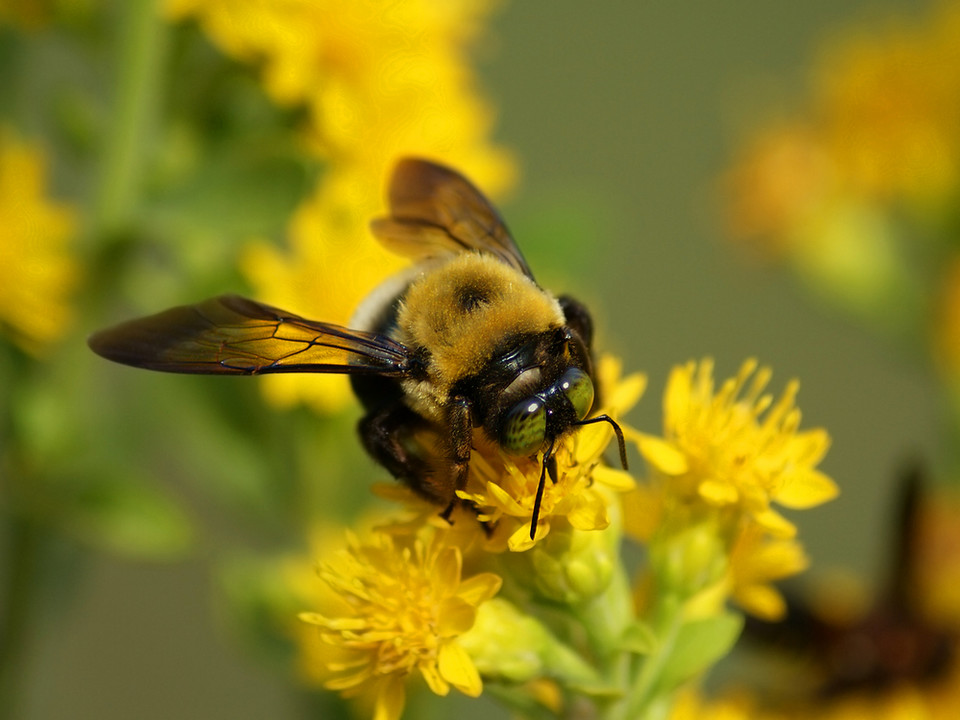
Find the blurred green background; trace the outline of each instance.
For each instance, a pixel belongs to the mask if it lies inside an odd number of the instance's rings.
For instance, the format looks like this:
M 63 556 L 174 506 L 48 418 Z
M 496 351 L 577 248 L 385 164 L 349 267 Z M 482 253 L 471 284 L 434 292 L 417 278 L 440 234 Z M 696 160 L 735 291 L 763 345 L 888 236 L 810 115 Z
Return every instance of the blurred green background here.
M 734 373 L 744 358 L 754 355 L 774 369 L 773 390 L 800 377 L 804 427 L 825 426 L 835 442 L 822 468 L 842 487 L 841 498 L 800 518 L 801 536 L 813 559 L 813 572 L 836 565 L 855 568 L 869 582 L 878 579 L 884 567 L 895 472 L 905 460 L 937 451 L 938 387 L 916 365 L 848 319 L 819 307 L 786 272 L 760 268 L 723 242 L 720 226 L 719 177 L 731 161 L 732 150 L 769 109 L 800 104 L 808 87 L 808 69 L 818 43 L 858 20 L 882 17 L 892 9 L 914 13 L 921 4 L 902 2 L 663 2 L 530 3 L 516 0 L 494 15 L 491 42 L 481 53 L 478 72 L 500 115 L 496 138 L 516 152 L 522 180 L 502 211 L 544 286 L 577 295 L 593 308 L 602 346 L 623 356 L 626 368 L 646 371 L 651 385 L 631 421 L 650 431 L 660 427 L 660 398 L 670 366 L 694 358 L 714 356 L 720 377 Z M 99 433 L 123 428 L 148 444 L 150 434 L 175 425 L 147 457 L 127 457 L 167 479 L 206 531 L 196 552 L 180 563 L 135 562 L 104 554 L 84 555 L 82 579 L 60 578 L 75 597 L 57 617 L 46 617 L 25 658 L 23 719 L 80 718 L 231 718 L 295 717 L 302 701 L 291 694 L 282 668 L 263 664 L 226 637 L 227 620 L 215 602 L 209 566 L 232 540 L 246 543 L 244 524 L 190 489 L 182 474 L 217 476 L 217 452 L 231 451 L 227 472 L 252 488 L 239 516 L 256 515 L 256 475 L 264 471 L 256 443 L 269 447 L 286 432 L 301 433 L 299 446 L 315 445 L 317 469 L 335 475 L 339 469 L 324 464 L 324 448 L 352 443 L 352 430 L 297 414 L 286 427 L 237 419 L 246 442 L 203 436 L 213 419 L 195 414 L 191 397 L 214 394 L 199 412 L 235 402 L 235 386 L 200 378 L 137 375 L 125 369 L 97 366 L 76 335 L 66 352 L 77 359 L 75 372 L 95 372 L 104 387 L 115 384 L 102 404 L 98 395 L 74 397 Z M 163 256 L 145 259 L 135 281 L 158 285 L 157 308 L 174 295 Z M 501 716 L 491 703 L 452 698 L 440 707 L 476 717 Z M 556 227 L 583 233 L 577 245 L 550 242 Z M 243 289 L 239 285 L 208 288 L 210 294 Z M 99 310 L 97 316 L 118 319 L 119 313 Z M 66 545 L 50 550 L 74 557 Z M 341 490 L 321 487 L 334 498 Z

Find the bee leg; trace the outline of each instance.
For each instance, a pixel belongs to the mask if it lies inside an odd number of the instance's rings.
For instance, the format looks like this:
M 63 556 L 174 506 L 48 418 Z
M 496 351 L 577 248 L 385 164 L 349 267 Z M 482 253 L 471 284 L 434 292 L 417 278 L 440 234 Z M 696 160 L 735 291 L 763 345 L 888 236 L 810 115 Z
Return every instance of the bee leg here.
M 358 429 L 363 446 L 372 458 L 398 479 L 424 498 L 441 505 L 451 504 L 452 491 L 447 491 L 437 479 L 437 470 L 431 462 L 430 451 L 418 438 L 418 433 L 430 432 L 432 426 L 423 418 L 405 405 L 398 402 L 372 411 L 359 421 Z
M 472 449 L 473 427 L 470 401 L 465 396 L 456 396 L 449 402 L 447 419 L 449 427 L 450 473 L 449 480 L 450 484 L 451 500 L 449 505 L 441 515 L 447 520 L 460 501 L 455 491 L 465 489 L 468 476 L 470 458 Z

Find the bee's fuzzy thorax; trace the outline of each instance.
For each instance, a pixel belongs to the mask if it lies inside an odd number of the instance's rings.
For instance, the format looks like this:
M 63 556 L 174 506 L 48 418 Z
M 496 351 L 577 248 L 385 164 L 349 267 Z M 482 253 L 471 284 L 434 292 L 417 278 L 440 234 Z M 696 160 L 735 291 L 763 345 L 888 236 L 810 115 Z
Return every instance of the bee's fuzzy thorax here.
M 442 392 L 458 380 L 478 373 L 489 360 L 492 351 L 506 337 L 542 332 L 565 324 L 563 312 L 556 298 L 540 288 L 529 278 L 492 256 L 474 253 L 457 255 L 448 263 L 416 280 L 406 294 L 398 319 L 401 342 L 411 347 L 427 348 L 429 352 L 428 374 Z

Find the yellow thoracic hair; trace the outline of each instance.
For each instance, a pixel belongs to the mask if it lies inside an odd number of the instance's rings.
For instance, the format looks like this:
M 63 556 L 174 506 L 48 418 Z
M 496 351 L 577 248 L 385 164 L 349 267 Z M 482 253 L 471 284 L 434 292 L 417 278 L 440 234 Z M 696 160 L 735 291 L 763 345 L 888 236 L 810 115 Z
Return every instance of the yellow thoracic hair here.
M 562 309 L 555 298 L 541 289 L 529 278 L 493 256 L 473 253 L 454 256 L 449 262 L 429 271 L 413 283 L 407 292 L 399 314 L 400 341 L 409 346 L 426 348 L 431 354 L 429 371 L 434 381 L 446 387 L 461 378 L 477 373 L 489 359 L 493 350 L 504 338 L 514 334 L 540 332 L 563 325 L 564 321 Z

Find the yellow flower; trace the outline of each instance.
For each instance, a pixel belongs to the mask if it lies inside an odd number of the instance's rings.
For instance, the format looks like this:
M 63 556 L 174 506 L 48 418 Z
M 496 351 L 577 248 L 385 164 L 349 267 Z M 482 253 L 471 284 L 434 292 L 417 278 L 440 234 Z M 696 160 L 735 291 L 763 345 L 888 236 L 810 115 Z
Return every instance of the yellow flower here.
M 829 437 L 823 429 L 799 431 L 800 413 L 793 403 L 799 384 L 792 382 L 775 404 L 771 395 L 763 394 L 771 373 L 751 360 L 744 363 L 737 377 L 726 380 L 715 393 L 711 360 L 705 360 L 698 365 L 692 362 L 672 370 L 664 397 L 664 437 L 659 438 L 630 431 L 656 480 L 663 483 L 664 492 L 679 508 L 694 512 L 716 512 L 736 520 L 743 516 L 777 537 L 790 537 L 796 532 L 793 525 L 769 506 L 773 502 L 794 509 L 813 507 L 834 497 L 838 492 L 833 480 L 815 468 L 829 447 Z
M 442 533 L 434 532 L 428 537 L 377 533 L 363 541 L 351 536 L 347 548 L 320 567 L 319 574 L 339 600 L 339 608 L 301 614 L 301 619 L 319 629 L 319 641 L 313 648 L 314 657 L 328 676 L 324 686 L 350 697 L 371 695 L 375 700 L 375 719 L 392 720 L 400 717 L 405 701 L 405 685 L 411 673 L 418 673 L 434 693 L 446 696 L 451 686 L 472 697 L 479 696 L 483 686 L 475 664 L 458 641 L 475 623 L 478 607 L 498 593 L 501 583 L 499 576 L 487 572 L 463 579 L 461 549 L 446 543 Z
M 472 177 L 494 191 L 493 180 L 508 170 L 509 159 L 487 142 L 494 115 L 477 91 L 467 52 L 482 34 L 483 24 L 495 3 L 472 0 L 404 0 L 387 4 L 373 0 L 358 0 L 349 3 L 312 0 L 169 0 L 166 7 L 173 18 L 196 17 L 209 36 L 228 54 L 243 61 L 262 63 L 264 88 L 275 101 L 283 105 L 303 104 L 310 112 L 310 130 L 319 153 L 336 163 L 373 161 L 380 171 L 400 153 L 436 153 L 470 172 Z
M 794 250 L 793 246 L 804 234 L 800 231 L 823 206 L 826 197 L 831 191 L 835 174 L 829 157 L 813 130 L 798 123 L 786 124 L 764 130 L 751 140 L 724 179 L 729 201 L 726 209 L 728 233 L 735 239 L 752 242 L 755 248 L 776 258 Z
M 347 325 L 356 307 L 383 279 L 402 267 L 403 261 L 387 252 L 375 242 L 368 229 L 369 219 L 382 213 L 381 178 L 375 182 L 364 174 L 338 166 L 330 171 L 315 192 L 298 207 L 288 226 L 288 248 L 280 249 L 266 242 L 252 242 L 241 256 L 241 268 L 256 289 L 256 295 L 272 304 L 317 319 Z M 341 408 L 350 398 L 349 382 L 343 376 L 275 375 L 263 378 L 266 391 L 271 400 L 284 407 L 303 400 L 322 413 Z
M 264 89 L 277 104 L 303 106 L 308 112 L 308 149 L 330 165 L 315 193 L 298 209 L 288 228 L 289 247 L 281 250 L 265 242 L 253 242 L 242 259 L 242 267 L 261 299 L 318 319 L 345 324 L 366 294 L 402 264 L 378 245 L 367 230 L 370 219 L 383 213 L 383 191 L 392 166 L 401 155 L 428 155 L 459 168 L 489 195 L 496 196 L 512 184 L 515 169 L 509 154 L 489 141 L 495 114 L 477 90 L 467 51 L 480 35 L 492 3 L 473 0 L 403 0 L 386 4 L 369 0 L 343 3 L 318 0 L 167 0 L 167 12 L 173 18 L 195 17 L 214 42 L 226 53 L 242 61 L 261 63 Z M 270 398 L 282 405 L 304 400 L 322 412 L 341 407 L 350 393 L 344 377 L 273 376 L 264 383 Z
M 602 456 L 616 436 L 609 423 L 595 423 L 580 428 L 557 445 L 554 455 L 557 466 L 557 482 L 546 479 L 534 540 L 530 538 L 534 507 L 541 477 L 542 458 L 511 458 L 490 447 L 480 448 L 472 455 L 467 490 L 458 494 L 479 508 L 479 518 L 493 525 L 493 545 L 500 542 L 512 551 L 524 551 L 549 534 L 553 522 L 562 521 L 577 530 L 596 530 L 606 528 L 609 522 L 607 512 L 608 498 L 605 488 L 620 491 L 630 490 L 634 485 L 633 478 L 625 471 L 604 465 Z M 645 378 L 639 373 L 620 379 L 620 362 L 605 356 L 597 366 L 597 384 L 601 389 L 603 405 L 595 414 L 605 413 L 615 420 L 635 404 L 644 390 Z
M 752 698 L 743 693 L 709 700 L 691 686 L 678 692 L 675 700 L 670 710 L 669 720 L 759 720 L 768 716 L 757 712 L 756 703 Z M 774 720 L 775 716 L 771 716 L 768 720 Z
M 918 23 L 898 22 L 881 29 L 848 33 L 823 51 L 814 78 L 817 94 L 814 100 L 823 133 L 824 144 L 842 172 L 846 192 L 883 201 L 897 199 L 942 202 L 946 193 L 951 196 L 960 176 L 960 144 L 955 129 L 960 119 L 960 57 L 955 50 L 960 34 L 960 5 L 944 2 L 937 11 Z
M 760 131 L 745 147 L 726 176 L 728 230 L 734 239 L 745 240 L 777 257 L 785 256 L 817 292 L 839 307 L 902 333 L 904 321 L 914 324 L 922 320 L 910 314 L 924 306 L 923 290 L 932 286 L 924 259 L 938 255 L 927 246 L 918 251 L 915 246 L 933 240 L 946 247 L 954 231 L 954 210 L 960 175 L 960 1 L 936 2 L 928 13 L 837 33 L 819 52 L 812 75 L 813 91 L 803 114 Z
M 910 596 L 918 605 L 923 616 L 955 634 L 960 628 L 960 585 L 955 581 L 960 575 L 960 494 L 954 485 L 944 482 L 941 487 L 929 492 L 917 510 L 920 516 L 916 523 L 918 537 L 909 539 L 915 546 L 918 558 L 913 564 L 916 587 Z
M 41 150 L 15 138 L 10 132 L 0 129 L 0 329 L 10 334 L 23 349 L 36 354 L 65 331 L 70 318 L 69 295 L 77 281 L 78 268 L 70 254 L 68 245 L 76 230 L 76 219 L 72 208 L 54 202 L 47 197 L 46 161 Z
M 781 620 L 786 612 L 786 603 L 779 590 L 771 583 L 802 572 L 808 567 L 809 561 L 800 544 L 792 539 L 767 538 L 757 526 L 747 526 L 741 533 L 731 550 L 729 574 L 730 595 L 737 604 L 750 614 L 768 621 Z

